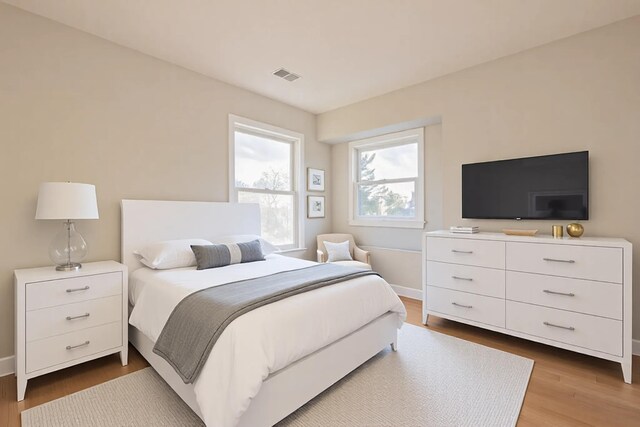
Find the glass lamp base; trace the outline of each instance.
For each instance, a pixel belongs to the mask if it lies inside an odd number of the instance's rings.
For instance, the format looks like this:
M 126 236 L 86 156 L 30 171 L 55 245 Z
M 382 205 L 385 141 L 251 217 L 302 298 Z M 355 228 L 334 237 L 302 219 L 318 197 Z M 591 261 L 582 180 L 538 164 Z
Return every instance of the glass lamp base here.
M 64 227 L 52 242 L 49 248 L 49 255 L 54 264 L 57 271 L 75 271 L 81 269 L 80 261 L 82 261 L 86 255 L 87 251 L 87 244 L 80 234 L 75 229 L 74 223 L 70 221 L 65 221 Z
M 81 269 L 82 265 L 79 263 L 70 263 L 66 264 L 58 265 L 56 267 L 56 271 L 76 271 Z

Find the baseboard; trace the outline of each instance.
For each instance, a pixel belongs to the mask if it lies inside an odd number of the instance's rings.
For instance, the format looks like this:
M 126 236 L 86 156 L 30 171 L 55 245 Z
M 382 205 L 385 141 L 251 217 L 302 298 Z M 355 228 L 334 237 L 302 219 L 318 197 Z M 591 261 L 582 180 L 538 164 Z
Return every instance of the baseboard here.
M 0 358 L 0 377 L 12 374 L 15 372 L 15 362 L 14 364 L 15 357 L 13 356 L 9 356 L 4 358 Z
M 640 356 L 640 340 L 633 340 L 632 345 L 632 354 L 637 355 L 635 356 Z
M 396 292 L 397 295 L 409 298 L 418 300 L 422 300 L 422 290 L 396 285 L 391 285 L 392 289 Z

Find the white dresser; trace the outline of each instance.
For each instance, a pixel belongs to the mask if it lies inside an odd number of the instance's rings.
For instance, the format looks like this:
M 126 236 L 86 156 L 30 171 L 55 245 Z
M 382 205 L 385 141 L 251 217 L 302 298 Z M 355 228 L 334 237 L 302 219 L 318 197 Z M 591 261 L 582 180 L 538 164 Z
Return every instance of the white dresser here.
M 15 270 L 15 301 L 17 397 L 19 401 L 24 399 L 28 379 L 113 353 L 120 353 L 122 365 L 126 365 L 128 356 L 127 287 L 127 267 L 114 261 L 85 263 L 79 271 L 69 272 L 60 272 L 51 267 Z
M 446 231 L 424 233 L 423 250 L 423 323 L 427 323 L 429 314 L 621 363 L 625 382 L 631 383 L 632 342 L 632 244 L 623 239 L 595 238 L 567 238 L 555 239 L 550 236 L 522 237 L 496 233 L 454 234 Z

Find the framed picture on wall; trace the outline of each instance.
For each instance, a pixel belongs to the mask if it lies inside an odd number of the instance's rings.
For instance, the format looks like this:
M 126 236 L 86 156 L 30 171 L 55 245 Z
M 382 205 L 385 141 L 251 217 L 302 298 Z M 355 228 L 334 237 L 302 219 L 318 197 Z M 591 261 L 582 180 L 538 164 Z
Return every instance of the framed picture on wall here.
M 325 196 L 307 196 L 308 202 L 308 210 L 307 214 L 308 218 L 325 218 Z
M 325 171 L 320 169 L 308 168 L 307 187 L 308 191 L 325 191 Z

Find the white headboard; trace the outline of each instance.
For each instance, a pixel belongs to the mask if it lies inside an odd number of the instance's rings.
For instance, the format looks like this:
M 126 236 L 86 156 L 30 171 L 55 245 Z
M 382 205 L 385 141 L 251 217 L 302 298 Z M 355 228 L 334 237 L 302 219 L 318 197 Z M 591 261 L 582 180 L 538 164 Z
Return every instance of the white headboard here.
M 146 244 L 164 240 L 195 238 L 211 239 L 220 236 L 234 234 L 261 234 L 260 209 L 258 204 L 213 202 L 168 201 L 132 200 L 121 200 L 121 260 L 129 269 L 129 273 L 143 266 L 132 252 Z

